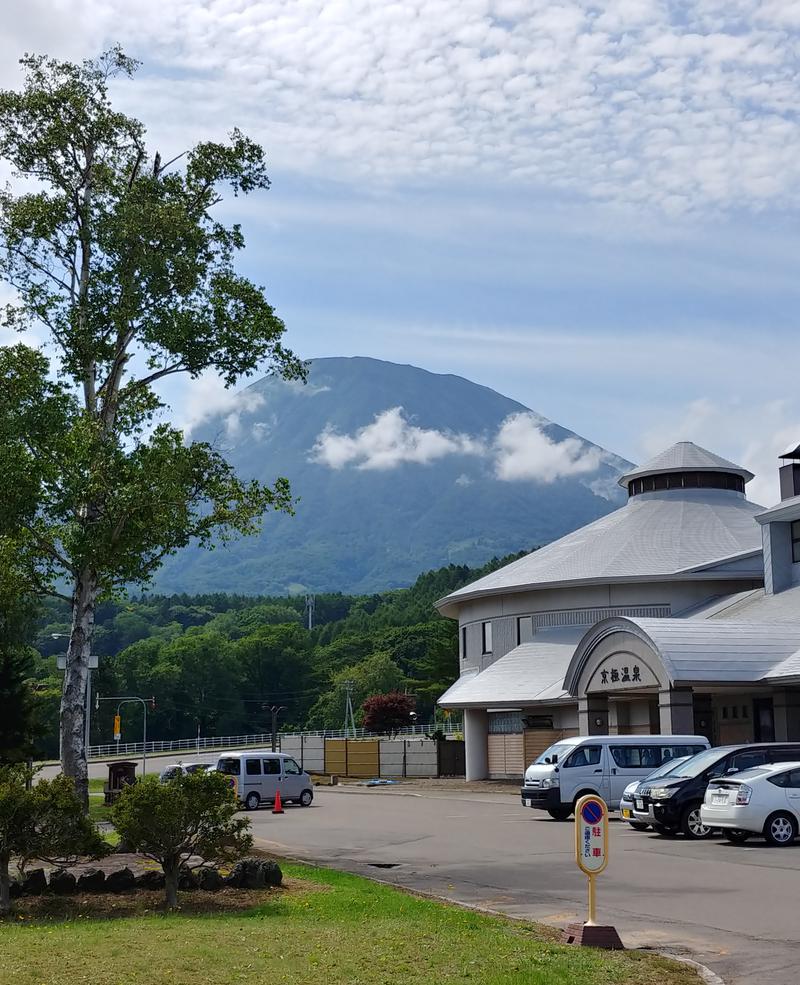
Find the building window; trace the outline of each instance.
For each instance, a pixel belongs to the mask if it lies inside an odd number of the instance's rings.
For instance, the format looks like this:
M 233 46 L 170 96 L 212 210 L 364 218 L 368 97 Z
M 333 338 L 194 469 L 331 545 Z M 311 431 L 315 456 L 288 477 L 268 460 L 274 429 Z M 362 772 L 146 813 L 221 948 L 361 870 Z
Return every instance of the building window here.
M 467 659 L 467 627 L 462 627 L 461 632 L 461 653 L 462 659 Z
M 792 559 L 793 563 L 800 563 L 800 520 L 792 522 L 791 527 L 792 549 Z
M 533 637 L 533 620 L 532 616 L 519 616 L 516 621 L 516 641 L 517 645 L 530 641 Z
M 492 622 L 484 622 L 482 625 L 482 653 L 487 654 L 492 652 Z

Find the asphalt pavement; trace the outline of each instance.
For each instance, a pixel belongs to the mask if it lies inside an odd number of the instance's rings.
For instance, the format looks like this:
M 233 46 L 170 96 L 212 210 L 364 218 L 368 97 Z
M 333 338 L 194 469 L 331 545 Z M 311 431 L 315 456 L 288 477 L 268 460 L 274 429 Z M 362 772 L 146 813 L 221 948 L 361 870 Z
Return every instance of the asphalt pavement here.
M 457 901 L 561 926 L 586 914 L 586 880 L 574 865 L 573 824 L 555 822 L 539 812 L 524 808 L 510 794 L 345 786 L 336 788 L 317 787 L 315 803 L 310 809 L 288 806 L 282 816 L 263 809 L 250 814 L 258 846 L 299 858 L 316 861 Z M 626 945 L 666 950 L 701 961 L 732 985 L 768 982 L 772 985 L 797 985 L 800 965 L 800 847 L 773 849 L 758 841 L 735 847 L 718 837 L 704 843 L 635 832 L 624 822 L 612 821 L 609 866 L 598 882 L 598 920 L 615 925 Z

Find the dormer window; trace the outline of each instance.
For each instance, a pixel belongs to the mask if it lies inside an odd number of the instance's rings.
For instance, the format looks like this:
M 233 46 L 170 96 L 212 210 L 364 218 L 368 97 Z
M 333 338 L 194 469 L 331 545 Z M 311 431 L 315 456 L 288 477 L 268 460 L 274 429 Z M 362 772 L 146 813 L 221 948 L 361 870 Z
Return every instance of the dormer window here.
M 793 563 L 800 563 L 800 520 L 791 522 L 792 557 Z

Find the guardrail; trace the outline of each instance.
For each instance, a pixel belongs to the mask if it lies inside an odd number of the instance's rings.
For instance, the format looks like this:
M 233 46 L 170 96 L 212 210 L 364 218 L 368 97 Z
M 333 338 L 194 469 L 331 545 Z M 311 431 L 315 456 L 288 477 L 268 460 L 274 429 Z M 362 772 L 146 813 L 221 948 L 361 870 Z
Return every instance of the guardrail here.
M 271 746 L 271 733 L 219 737 L 215 736 L 175 740 L 161 740 L 147 741 L 146 754 L 173 752 L 192 752 L 199 755 L 204 751 L 221 750 L 233 748 L 250 748 Z M 143 754 L 143 742 L 124 743 L 120 741 L 88 747 L 88 758 L 92 759 Z M 278 750 L 282 737 L 296 736 L 332 738 L 379 738 L 377 734 L 361 728 L 346 730 L 315 730 L 287 733 L 278 733 Z M 461 724 L 448 722 L 435 725 L 415 725 L 396 730 L 391 736 L 420 736 L 429 735 L 435 730 L 451 735 L 462 731 Z

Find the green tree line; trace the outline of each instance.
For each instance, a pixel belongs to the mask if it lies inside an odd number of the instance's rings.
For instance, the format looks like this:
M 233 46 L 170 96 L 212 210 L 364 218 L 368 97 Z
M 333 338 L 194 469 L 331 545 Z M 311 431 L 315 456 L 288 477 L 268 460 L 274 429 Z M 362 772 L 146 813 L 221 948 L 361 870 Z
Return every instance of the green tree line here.
M 155 697 L 155 709 L 148 713 L 148 737 L 154 739 L 188 738 L 200 731 L 201 736 L 269 732 L 272 705 L 284 706 L 279 718 L 283 728 L 340 728 L 344 724 L 345 682 L 352 680 L 358 719 L 362 702 L 372 695 L 399 689 L 414 695 L 420 722 L 432 724 L 436 699 L 458 676 L 457 623 L 439 616 L 434 601 L 521 555 L 493 560 L 478 570 L 455 564 L 422 574 L 411 587 L 367 596 L 316 595 L 313 629 L 307 629 L 304 597 L 258 597 L 223 594 L 155 596 L 99 603 L 96 616 L 95 646 L 101 663 L 94 675 L 95 694 Z M 69 606 L 56 599 L 42 602 L 35 631 L 32 678 L 39 705 L 39 720 L 45 724 L 37 751 L 52 757 L 58 752 L 57 724 L 62 678 L 56 667 L 56 655 L 63 653 L 70 624 Z M 92 718 L 92 744 L 112 742 L 112 704 L 103 702 Z M 138 741 L 141 735 L 141 711 L 128 705 L 123 711 L 123 740 Z

